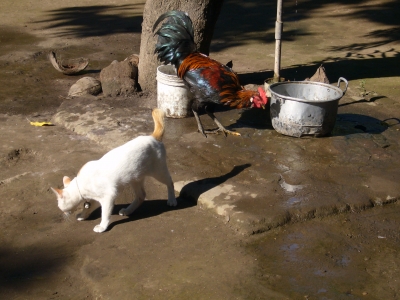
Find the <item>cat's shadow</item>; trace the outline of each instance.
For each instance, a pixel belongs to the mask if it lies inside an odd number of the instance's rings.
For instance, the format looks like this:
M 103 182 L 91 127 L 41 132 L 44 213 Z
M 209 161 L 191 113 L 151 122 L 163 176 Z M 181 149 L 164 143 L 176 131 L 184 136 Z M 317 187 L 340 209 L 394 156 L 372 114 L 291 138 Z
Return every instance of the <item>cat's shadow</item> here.
M 229 172 L 220 176 L 198 180 L 189 183 L 183 187 L 177 199 L 178 205 L 175 207 L 168 206 L 166 199 L 160 200 L 145 200 L 141 206 L 129 216 L 119 220 L 113 221 L 108 227 L 107 232 L 115 226 L 125 223 L 156 216 L 171 210 L 179 210 L 189 208 L 197 205 L 197 202 L 200 195 L 234 177 L 252 165 L 250 164 L 243 164 L 245 165 L 236 166 Z M 115 204 L 112 214 L 117 215 L 122 208 L 126 208 L 129 204 Z M 87 220 L 92 220 L 101 218 L 101 209 L 96 209 Z

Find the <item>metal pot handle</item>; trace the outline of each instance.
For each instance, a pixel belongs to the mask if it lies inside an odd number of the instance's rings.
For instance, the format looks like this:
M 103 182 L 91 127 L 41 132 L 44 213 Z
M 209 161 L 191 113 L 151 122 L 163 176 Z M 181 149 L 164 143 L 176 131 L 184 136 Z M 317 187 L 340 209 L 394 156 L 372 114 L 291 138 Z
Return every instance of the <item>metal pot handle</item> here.
M 344 90 L 343 91 L 343 96 L 347 90 L 348 86 L 348 82 L 345 78 L 341 77 L 338 79 L 338 82 L 337 87 L 340 88 L 340 81 L 341 81 L 345 82 L 345 86 L 346 85 Z

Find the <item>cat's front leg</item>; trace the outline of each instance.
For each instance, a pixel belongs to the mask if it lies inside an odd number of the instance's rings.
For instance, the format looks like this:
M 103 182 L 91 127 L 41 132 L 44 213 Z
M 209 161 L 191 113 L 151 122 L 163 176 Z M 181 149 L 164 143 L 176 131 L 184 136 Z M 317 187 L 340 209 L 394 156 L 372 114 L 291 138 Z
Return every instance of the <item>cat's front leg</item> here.
M 101 208 L 102 212 L 101 217 L 101 222 L 100 224 L 95 226 L 93 230 L 98 233 L 100 233 L 106 231 L 107 228 L 110 221 L 110 218 L 114 204 L 113 206 L 113 199 L 107 199 L 101 201 Z

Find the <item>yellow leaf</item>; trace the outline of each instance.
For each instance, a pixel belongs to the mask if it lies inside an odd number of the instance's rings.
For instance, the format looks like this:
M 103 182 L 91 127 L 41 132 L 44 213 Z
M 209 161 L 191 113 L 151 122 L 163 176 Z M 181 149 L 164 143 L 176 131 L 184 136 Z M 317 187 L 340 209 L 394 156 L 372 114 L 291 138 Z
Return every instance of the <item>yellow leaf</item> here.
M 30 122 L 31 125 L 36 126 L 53 126 L 53 124 L 49 122 Z

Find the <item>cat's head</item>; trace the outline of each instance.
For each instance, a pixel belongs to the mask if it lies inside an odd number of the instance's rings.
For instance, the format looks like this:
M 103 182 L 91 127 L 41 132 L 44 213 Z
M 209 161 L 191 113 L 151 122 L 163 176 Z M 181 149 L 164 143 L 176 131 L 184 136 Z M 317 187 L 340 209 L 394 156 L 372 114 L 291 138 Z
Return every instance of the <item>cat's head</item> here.
M 71 188 L 67 188 L 70 186 L 71 180 L 69 177 L 65 176 L 63 178 L 64 189 L 51 188 L 52 191 L 56 194 L 58 203 L 58 208 L 66 214 L 69 214 L 74 211 L 82 200 L 78 192 Z

